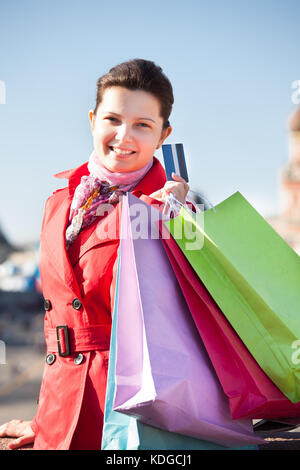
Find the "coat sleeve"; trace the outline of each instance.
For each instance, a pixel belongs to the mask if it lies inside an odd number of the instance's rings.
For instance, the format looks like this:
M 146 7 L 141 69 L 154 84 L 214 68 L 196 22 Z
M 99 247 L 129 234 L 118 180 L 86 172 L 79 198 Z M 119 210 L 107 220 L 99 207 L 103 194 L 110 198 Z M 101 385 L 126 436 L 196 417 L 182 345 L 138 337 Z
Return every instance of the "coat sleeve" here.
M 36 436 L 38 428 L 37 425 L 36 418 L 36 414 L 30 423 L 30 425 L 32 429 Z
M 153 206 L 162 212 L 164 206 L 164 202 L 159 201 L 155 199 L 150 196 L 144 194 L 140 194 L 142 195 L 138 196 L 142 201 L 152 206 Z

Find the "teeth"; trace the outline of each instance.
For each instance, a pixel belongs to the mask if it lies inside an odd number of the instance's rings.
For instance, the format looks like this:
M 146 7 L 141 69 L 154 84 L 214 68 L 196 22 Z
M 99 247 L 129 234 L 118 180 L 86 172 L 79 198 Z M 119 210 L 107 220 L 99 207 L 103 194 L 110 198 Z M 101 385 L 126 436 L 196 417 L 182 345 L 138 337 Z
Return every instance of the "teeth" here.
M 111 147 L 113 151 L 119 154 L 129 154 L 134 153 L 134 151 L 128 150 L 123 150 L 118 148 L 112 147 Z

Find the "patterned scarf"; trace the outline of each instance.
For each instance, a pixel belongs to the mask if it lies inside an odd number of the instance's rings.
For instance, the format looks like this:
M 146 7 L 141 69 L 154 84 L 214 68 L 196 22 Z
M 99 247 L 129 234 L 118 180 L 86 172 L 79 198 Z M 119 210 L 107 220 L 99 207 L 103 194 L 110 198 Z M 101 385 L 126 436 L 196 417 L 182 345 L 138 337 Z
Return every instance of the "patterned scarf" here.
M 66 232 L 66 244 L 67 250 L 77 237 L 81 230 L 92 223 L 102 213 L 98 209 L 101 204 L 105 203 L 114 204 L 118 202 L 120 195 L 132 190 L 146 174 L 153 165 L 153 159 L 145 166 L 138 170 L 130 172 L 112 172 L 104 167 L 94 150 L 89 158 L 88 169 L 90 173 L 88 176 L 82 176 L 81 181 L 75 191 L 70 209 L 69 222 Z

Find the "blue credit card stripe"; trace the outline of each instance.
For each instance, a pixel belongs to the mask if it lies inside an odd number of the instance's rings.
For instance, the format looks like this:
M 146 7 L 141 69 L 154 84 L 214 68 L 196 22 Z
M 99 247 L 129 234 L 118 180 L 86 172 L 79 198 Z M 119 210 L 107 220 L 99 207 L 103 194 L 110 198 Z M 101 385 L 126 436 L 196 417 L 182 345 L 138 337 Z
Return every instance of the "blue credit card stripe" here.
M 172 178 L 171 176 L 172 172 L 175 172 L 175 168 L 174 163 L 172 149 L 170 144 L 167 144 L 163 146 L 163 153 L 165 165 L 167 180 L 171 180 Z
M 179 175 L 181 175 L 188 183 L 188 177 L 187 170 L 184 153 L 183 146 L 182 144 L 176 144 L 176 151 L 179 167 Z

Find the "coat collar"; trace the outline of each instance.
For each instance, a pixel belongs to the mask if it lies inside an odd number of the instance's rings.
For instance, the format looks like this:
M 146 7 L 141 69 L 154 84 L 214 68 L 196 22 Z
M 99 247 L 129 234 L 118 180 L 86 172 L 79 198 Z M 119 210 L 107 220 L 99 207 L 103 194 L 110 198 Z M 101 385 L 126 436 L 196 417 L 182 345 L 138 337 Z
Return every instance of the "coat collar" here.
M 85 163 L 76 168 L 67 170 L 56 174 L 53 176 L 60 179 L 68 179 L 69 181 L 69 195 L 73 195 L 76 188 L 80 183 L 81 179 L 82 176 L 90 174 L 89 173 L 88 166 L 88 162 L 85 162 Z

